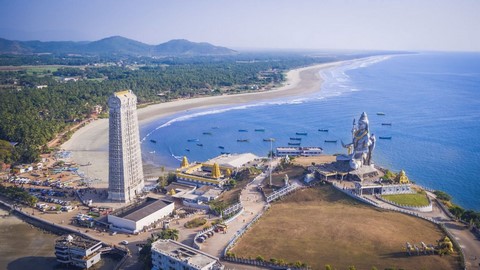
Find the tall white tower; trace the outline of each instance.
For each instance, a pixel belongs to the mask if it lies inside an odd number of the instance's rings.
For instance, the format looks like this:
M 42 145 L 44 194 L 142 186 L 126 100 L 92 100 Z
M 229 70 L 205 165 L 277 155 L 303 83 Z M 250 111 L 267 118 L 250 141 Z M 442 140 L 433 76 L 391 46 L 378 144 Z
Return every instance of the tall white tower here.
M 109 181 L 108 196 L 110 200 L 125 202 L 131 202 L 142 190 L 144 186 L 144 180 L 141 157 L 140 142 L 137 113 L 136 111 L 137 99 L 131 90 L 124 90 L 113 94 L 108 100 L 109 112 Z

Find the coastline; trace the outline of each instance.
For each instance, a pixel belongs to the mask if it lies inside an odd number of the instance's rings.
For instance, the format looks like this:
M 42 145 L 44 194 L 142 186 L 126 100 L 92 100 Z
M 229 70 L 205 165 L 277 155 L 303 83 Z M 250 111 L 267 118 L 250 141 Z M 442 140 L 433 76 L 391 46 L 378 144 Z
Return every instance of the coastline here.
M 260 92 L 229 95 L 213 96 L 189 99 L 178 100 L 170 102 L 151 105 L 137 110 L 139 125 L 144 125 L 160 118 L 184 111 L 194 109 L 204 109 L 219 106 L 225 106 L 236 105 L 268 100 L 276 98 L 283 98 L 304 95 L 314 93 L 320 90 L 323 80 L 320 75 L 320 71 L 323 70 L 336 67 L 348 62 L 365 60 L 363 59 L 355 59 L 355 60 L 332 62 L 326 63 L 295 69 L 288 71 L 286 75 L 287 79 L 284 85 L 278 88 L 272 90 Z M 98 119 L 77 130 L 70 139 L 61 146 L 62 149 L 72 152 L 72 160 L 79 164 L 92 164 L 84 167 L 83 171 L 89 179 L 99 179 L 91 184 L 99 188 L 106 188 L 108 184 L 108 119 Z M 144 174 L 146 178 L 157 176 L 161 169 L 150 164 L 144 164 Z

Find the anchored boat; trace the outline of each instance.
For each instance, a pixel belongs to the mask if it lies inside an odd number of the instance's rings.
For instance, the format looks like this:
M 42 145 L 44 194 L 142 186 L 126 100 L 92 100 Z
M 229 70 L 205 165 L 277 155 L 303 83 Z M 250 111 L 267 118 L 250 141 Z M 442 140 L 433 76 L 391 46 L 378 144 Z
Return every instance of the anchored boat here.
M 337 143 L 337 140 L 324 140 L 325 143 Z
M 306 136 L 307 134 L 307 132 L 296 132 L 296 135 L 302 135 Z

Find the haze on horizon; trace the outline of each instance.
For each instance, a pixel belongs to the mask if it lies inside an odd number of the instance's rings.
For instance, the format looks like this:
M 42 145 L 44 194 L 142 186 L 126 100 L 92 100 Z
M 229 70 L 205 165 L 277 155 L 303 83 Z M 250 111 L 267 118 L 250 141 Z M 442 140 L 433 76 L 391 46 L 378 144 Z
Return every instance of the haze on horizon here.
M 186 39 L 197 42 L 208 42 L 216 45 L 234 48 L 291 49 L 400 50 L 469 51 L 480 51 L 480 15 L 480 1 L 474 0 L 449 1 L 445 0 L 406 1 L 396 0 L 391 1 L 377 0 L 330 0 L 322 1 L 300 0 L 224 0 L 183 0 L 164 0 L 160 1 L 150 0 L 129 1 L 123 0 L 82 1 L 78 0 L 0 0 L 0 37 L 13 40 L 70 41 L 92 41 L 111 36 L 119 35 L 149 44 L 158 44 L 173 39 Z

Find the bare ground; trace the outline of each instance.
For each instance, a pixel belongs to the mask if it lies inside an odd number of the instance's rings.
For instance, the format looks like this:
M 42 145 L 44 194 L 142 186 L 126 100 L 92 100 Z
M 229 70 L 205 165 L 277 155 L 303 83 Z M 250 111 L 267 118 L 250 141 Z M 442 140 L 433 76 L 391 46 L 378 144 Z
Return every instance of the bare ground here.
M 399 213 L 377 209 L 357 202 L 328 186 L 315 188 L 298 191 L 280 202 L 273 204 L 271 208 L 249 232 L 241 239 L 232 251 L 238 256 L 256 258 L 259 254 L 267 260 L 271 258 L 284 259 L 289 262 L 301 261 L 306 263 L 314 269 L 324 269 L 327 263 L 338 269 L 348 269 L 352 264 L 358 269 L 371 269 L 374 265 L 379 269 L 391 267 L 406 269 L 460 269 L 458 256 L 444 256 L 432 255 L 410 256 L 406 255 L 404 247 L 406 242 L 419 245 L 422 240 L 427 244 L 436 244 L 436 240 L 444 237 L 443 232 L 435 225 L 424 220 Z

